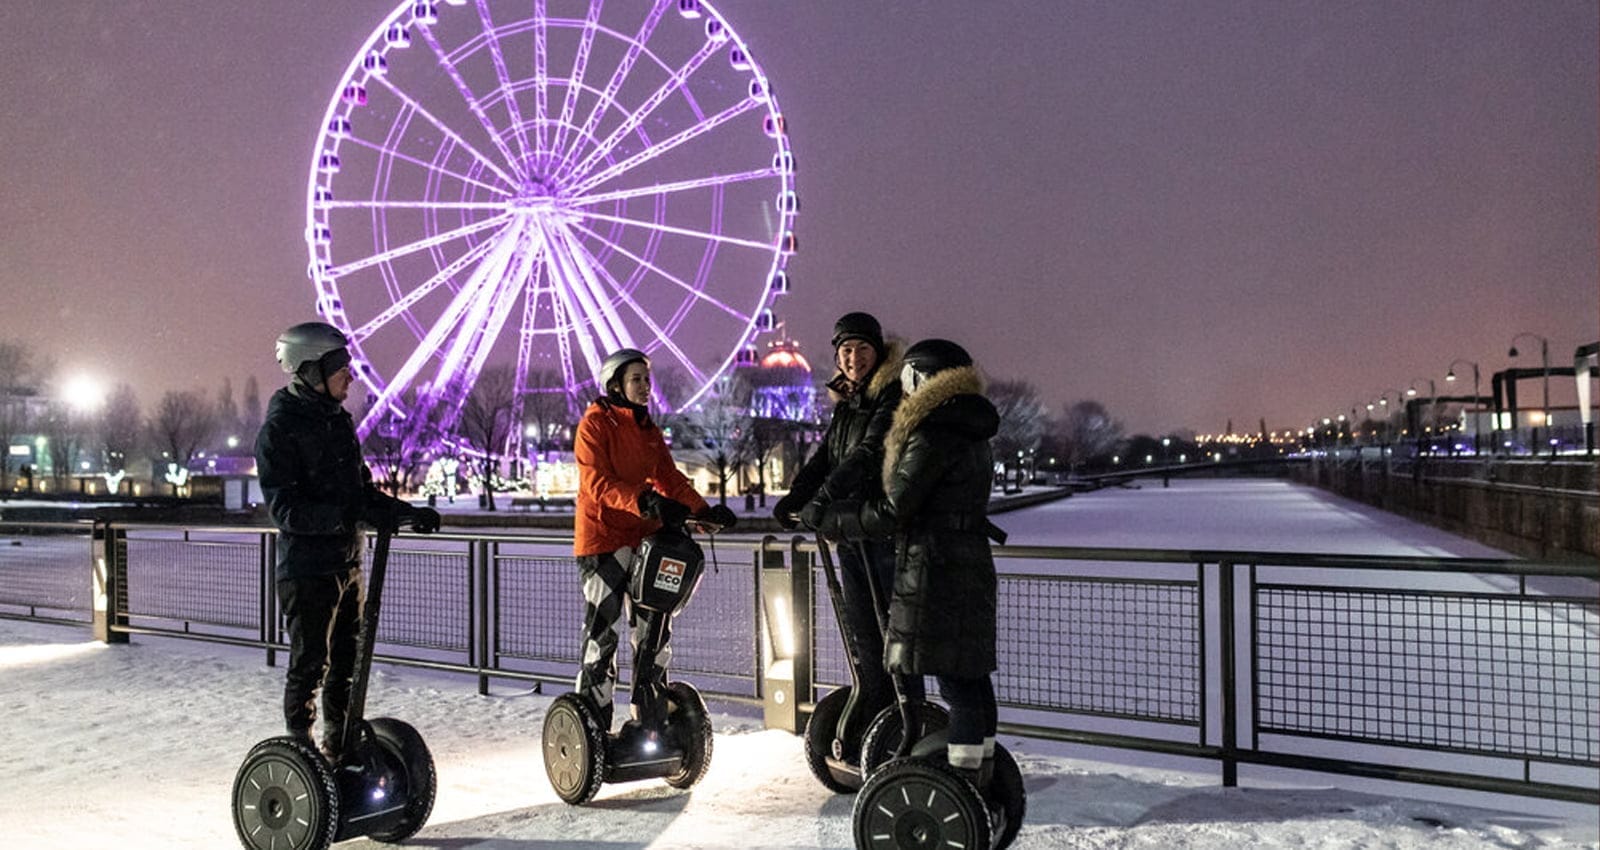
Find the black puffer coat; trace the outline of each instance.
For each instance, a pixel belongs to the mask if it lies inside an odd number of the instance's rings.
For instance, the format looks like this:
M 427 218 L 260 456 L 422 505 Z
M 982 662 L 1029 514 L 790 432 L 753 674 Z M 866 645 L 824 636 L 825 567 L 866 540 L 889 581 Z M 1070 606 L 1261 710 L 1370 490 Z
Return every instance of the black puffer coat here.
M 279 534 L 275 575 L 278 580 L 344 571 L 360 562 L 362 543 L 358 522 L 400 515 L 412 510 L 408 504 L 378 491 L 362 458 L 351 415 L 334 399 L 296 386 L 278 390 L 272 397 L 254 448 L 260 483 Z
M 982 380 L 974 366 L 940 372 L 900 405 L 886 439 L 883 475 L 885 496 L 861 504 L 837 503 L 825 516 L 822 533 L 837 540 L 895 534 L 896 568 L 884 662 L 891 672 L 976 678 L 996 670 L 996 576 L 987 533 L 987 509 L 993 465 L 989 441 L 998 430 L 999 414 L 982 394 Z
M 837 499 L 865 500 L 882 494 L 880 474 L 883 456 L 883 443 L 901 398 L 899 345 L 890 342 L 883 359 L 868 377 L 866 388 L 847 396 L 839 395 L 835 388 L 843 378 L 836 374 L 829 386 L 837 401 L 823 442 L 796 475 L 784 500 L 797 511 L 816 497 L 825 503 Z

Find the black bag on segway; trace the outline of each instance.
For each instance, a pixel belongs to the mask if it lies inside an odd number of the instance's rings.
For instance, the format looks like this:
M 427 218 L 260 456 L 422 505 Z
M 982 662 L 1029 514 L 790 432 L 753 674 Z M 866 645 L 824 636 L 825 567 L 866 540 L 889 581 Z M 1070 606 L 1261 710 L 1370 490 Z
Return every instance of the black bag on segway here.
M 663 528 L 642 541 L 633 558 L 630 567 L 630 592 L 634 605 L 640 608 L 674 614 L 681 610 L 693 594 L 703 573 L 704 555 L 702 547 L 686 534 L 676 530 Z

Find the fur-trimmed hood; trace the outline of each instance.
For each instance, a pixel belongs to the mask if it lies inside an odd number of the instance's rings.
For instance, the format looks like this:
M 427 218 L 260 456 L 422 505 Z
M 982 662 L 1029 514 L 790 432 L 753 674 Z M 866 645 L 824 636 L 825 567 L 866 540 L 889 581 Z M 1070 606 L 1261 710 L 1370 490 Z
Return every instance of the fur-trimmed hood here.
M 885 341 L 884 356 L 870 376 L 865 392 L 870 397 L 878 397 L 890 383 L 899 381 L 904 348 L 900 340 L 892 338 Z M 835 357 L 835 371 L 826 385 L 830 399 L 836 405 L 846 397 L 836 387 L 844 378 L 842 371 L 837 369 L 837 361 Z
M 913 431 L 925 422 L 962 433 L 979 440 L 992 438 L 998 432 L 999 414 L 995 407 L 983 396 L 984 380 L 974 365 L 943 371 L 933 376 L 917 392 L 902 400 L 894 415 L 890 430 L 886 436 L 883 475 L 884 482 L 891 480 L 905 445 Z

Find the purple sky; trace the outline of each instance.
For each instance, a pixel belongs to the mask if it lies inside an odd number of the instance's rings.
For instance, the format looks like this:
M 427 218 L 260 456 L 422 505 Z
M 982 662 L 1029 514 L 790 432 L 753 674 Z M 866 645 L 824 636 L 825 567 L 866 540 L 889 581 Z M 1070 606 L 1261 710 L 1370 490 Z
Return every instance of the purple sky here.
M 800 250 L 779 315 L 815 360 L 838 313 L 866 308 L 907 339 L 939 334 L 964 342 L 992 377 L 1031 379 L 1051 405 L 1098 398 L 1133 430 L 1303 424 L 1422 378 L 1441 380 L 1452 358 L 1477 360 L 1487 374 L 1511 364 L 1505 349 L 1519 330 L 1549 336 L 1555 361 L 1600 336 L 1596 206 L 1599 10 L 1594 2 L 1204 3 L 725 1 L 718 4 L 764 65 L 784 109 L 798 164 Z M 320 118 L 345 65 L 395 0 L 216 2 L 212 0 L 65 0 L 7 8 L 0 46 L 0 292 L 6 297 L 4 335 L 56 356 L 61 372 L 133 382 L 148 406 L 166 389 L 216 386 L 252 373 L 275 385 L 271 341 L 284 326 L 313 317 L 303 240 L 305 179 Z

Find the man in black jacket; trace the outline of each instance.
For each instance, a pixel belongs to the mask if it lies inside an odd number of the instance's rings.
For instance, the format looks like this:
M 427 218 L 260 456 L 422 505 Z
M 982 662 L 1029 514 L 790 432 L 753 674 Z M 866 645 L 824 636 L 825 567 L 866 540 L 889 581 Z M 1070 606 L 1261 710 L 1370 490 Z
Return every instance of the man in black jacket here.
M 821 520 L 821 531 L 831 539 L 853 540 L 893 533 L 897 556 L 883 662 L 890 672 L 910 676 L 934 675 L 950 708 L 948 762 L 973 772 L 981 785 L 992 767 L 997 716 L 991 673 L 996 669 L 996 575 L 988 538 L 1005 539 L 986 517 L 994 463 L 989 441 L 998 430 L 999 412 L 982 394 L 983 382 L 967 352 L 954 342 L 930 338 L 906 350 L 901 378 L 905 396 L 885 440 L 882 495 L 864 502 L 834 501 Z
M 322 690 L 322 752 L 336 760 L 350 697 L 362 608 L 361 561 L 363 541 L 359 523 L 393 530 L 405 518 L 418 533 L 430 533 L 439 527 L 439 514 L 429 508 L 418 508 L 379 492 L 363 459 L 351 416 L 341 407 L 353 381 L 345 336 L 331 325 L 311 321 L 290 328 L 277 339 L 276 354 L 280 366 L 292 376 L 289 385 L 273 394 L 255 448 L 259 480 L 279 535 L 275 570 L 276 590 L 292 644 L 283 701 L 287 733 L 310 742 L 318 688 Z
M 814 529 L 830 503 L 836 500 L 860 501 L 882 496 L 881 473 L 884 437 L 901 398 L 898 346 L 886 343 L 878 319 L 865 312 L 850 312 L 837 320 L 832 340 L 837 371 L 827 386 L 836 404 L 823 442 L 795 476 L 789 493 L 776 503 L 773 514 L 785 528 L 795 528 L 797 520 Z M 886 532 L 838 549 L 845 609 L 861 665 L 858 691 L 852 693 L 840 718 L 839 739 L 854 743 L 877 713 L 893 701 L 892 683 L 881 665 L 883 648 L 878 617 L 871 604 L 874 592 L 886 613 L 894 566 L 893 543 Z

